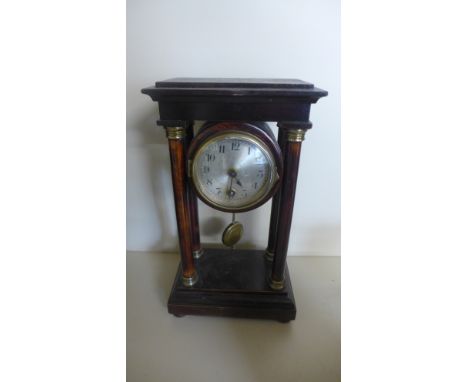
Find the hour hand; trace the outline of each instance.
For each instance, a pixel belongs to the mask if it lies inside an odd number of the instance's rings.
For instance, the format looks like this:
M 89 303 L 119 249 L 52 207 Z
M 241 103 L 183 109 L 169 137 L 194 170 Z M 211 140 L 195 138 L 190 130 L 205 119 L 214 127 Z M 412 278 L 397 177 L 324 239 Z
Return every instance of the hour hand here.
M 242 186 L 242 184 L 237 177 L 237 173 L 234 169 L 230 169 L 228 172 L 228 174 L 231 178 L 231 180 L 235 179 L 237 185 L 238 184 L 241 188 Z

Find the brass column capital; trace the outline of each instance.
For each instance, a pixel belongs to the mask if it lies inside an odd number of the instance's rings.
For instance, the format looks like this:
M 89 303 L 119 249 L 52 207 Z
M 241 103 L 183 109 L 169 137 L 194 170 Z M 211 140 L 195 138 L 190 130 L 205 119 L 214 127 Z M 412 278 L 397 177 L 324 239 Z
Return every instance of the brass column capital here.
M 185 138 L 186 134 L 186 129 L 183 127 L 166 127 L 166 134 L 168 139 L 177 140 L 179 140 Z
M 287 132 L 287 141 L 292 142 L 301 142 L 305 140 L 305 136 L 306 130 L 304 129 L 288 129 Z

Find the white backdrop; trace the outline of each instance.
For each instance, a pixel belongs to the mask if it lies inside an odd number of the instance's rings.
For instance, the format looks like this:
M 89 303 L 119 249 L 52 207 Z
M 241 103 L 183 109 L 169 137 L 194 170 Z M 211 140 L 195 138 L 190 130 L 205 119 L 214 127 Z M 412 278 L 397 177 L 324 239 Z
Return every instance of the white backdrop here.
M 175 77 L 234 77 L 297 78 L 311 82 L 330 93 L 312 106 L 310 119 L 314 126 L 307 134 L 303 145 L 289 250 L 289 255 L 340 255 L 340 2 L 336 0 L 244 0 L 240 1 L 214 0 L 183 1 L 179 0 L 129 0 L 127 4 L 127 246 L 128 250 L 176 251 L 178 246 L 167 143 L 164 131 L 155 124 L 158 117 L 157 105 L 148 97 L 140 93 L 141 88 L 152 85 L 155 81 Z M 267 242 L 270 207 L 270 201 L 258 210 L 236 215 L 246 229 L 242 245 L 264 248 Z M 199 201 L 202 242 L 219 243 L 222 231 L 231 219 L 230 215 L 213 210 Z

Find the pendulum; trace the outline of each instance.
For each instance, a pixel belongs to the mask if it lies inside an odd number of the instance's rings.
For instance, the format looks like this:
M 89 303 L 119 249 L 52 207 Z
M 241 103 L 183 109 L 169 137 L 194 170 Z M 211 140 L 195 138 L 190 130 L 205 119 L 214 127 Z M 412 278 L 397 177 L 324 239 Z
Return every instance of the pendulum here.
M 232 216 L 232 221 L 225 229 L 222 236 L 222 241 L 224 245 L 233 248 L 236 243 L 241 239 L 243 232 L 243 226 L 240 222 L 236 221 L 235 220 L 235 213 L 233 213 Z

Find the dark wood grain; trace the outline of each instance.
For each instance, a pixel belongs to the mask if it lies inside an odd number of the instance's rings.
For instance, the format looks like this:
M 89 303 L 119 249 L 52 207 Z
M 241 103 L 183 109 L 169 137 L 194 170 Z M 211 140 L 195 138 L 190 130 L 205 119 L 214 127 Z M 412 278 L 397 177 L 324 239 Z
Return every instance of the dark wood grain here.
M 310 101 L 290 103 L 287 99 L 277 100 L 277 102 L 269 101 L 261 102 L 245 99 L 244 102 L 229 102 L 230 100 L 216 96 L 210 99 L 207 99 L 203 97 L 190 100 L 173 101 L 173 102 L 160 101 L 160 118 L 166 120 L 171 120 L 179 118 L 184 118 L 196 120 L 242 121 L 254 121 L 258 120 L 267 121 L 292 120 L 307 121 L 310 113 Z
M 170 96 L 230 96 L 240 98 L 247 96 L 262 97 L 300 97 L 307 98 L 311 100 L 325 96 L 327 92 L 321 89 L 317 88 L 312 84 L 298 79 L 250 79 L 228 78 L 176 78 L 157 82 L 154 87 L 149 87 L 144 89 L 145 93 L 155 98 L 156 102 Z
M 178 229 L 179 243 L 181 255 L 182 269 L 183 276 L 187 278 L 194 277 L 195 273 L 194 261 L 193 260 L 191 240 L 192 240 L 190 214 L 188 202 L 188 197 L 186 173 L 185 166 L 186 161 L 185 144 L 185 139 L 168 139 L 169 147 L 174 198 Z
M 185 287 L 180 280 L 180 267 L 174 283 L 168 303 L 168 311 L 176 316 L 191 315 L 208 315 L 269 319 L 285 322 L 295 319 L 296 309 L 293 292 L 287 268 L 285 272 L 286 281 L 284 290 L 274 291 L 269 288 L 267 280 L 271 270 L 271 263 L 264 259 L 263 251 L 252 250 L 205 249 L 205 253 L 196 263 L 200 281 L 192 288 Z
M 189 209 L 191 226 L 192 248 L 192 252 L 198 252 L 201 250 L 200 235 L 199 223 L 198 210 L 198 200 L 195 192 L 191 183 L 187 181 L 187 188 Z M 187 130 L 186 145 L 186 149 L 187 151 L 194 136 L 193 126 L 193 122 L 188 124 Z
M 294 205 L 301 149 L 301 142 L 291 142 L 286 139 L 283 152 L 284 166 L 283 179 L 281 187 L 281 194 L 279 212 L 277 235 L 273 261 L 271 279 L 275 282 L 280 282 L 283 280 L 289 241 Z M 287 125 L 282 124 L 283 128 Z M 298 127 L 295 124 L 294 128 Z
M 279 218 L 281 195 L 281 186 L 273 197 L 271 210 L 269 231 L 268 242 L 267 250 L 268 254 L 274 254 L 275 249 L 278 235 Z M 278 129 L 278 143 L 281 151 L 283 154 L 285 147 L 285 143 L 286 135 L 283 129 Z
M 145 88 L 141 91 L 159 103 L 160 115 L 161 120 L 204 120 L 233 121 L 309 121 L 310 105 L 328 94 L 325 90 L 319 89 L 312 84 L 300 80 L 288 79 L 209 79 L 178 78 L 169 80 L 157 82 L 155 86 Z

